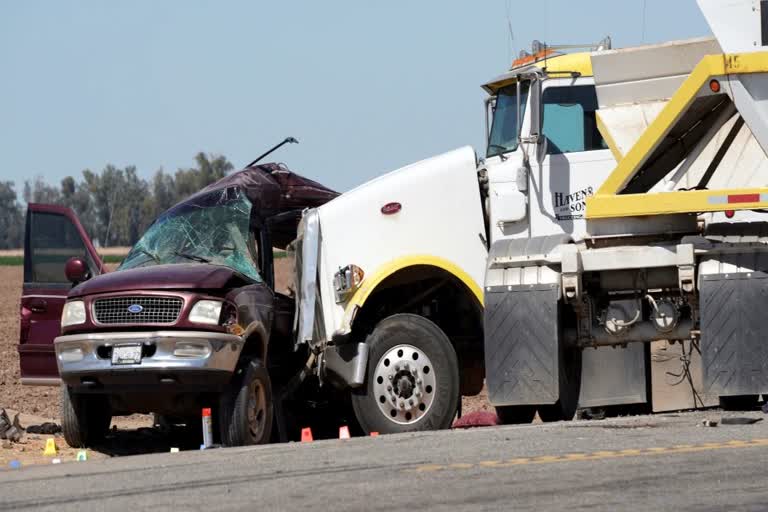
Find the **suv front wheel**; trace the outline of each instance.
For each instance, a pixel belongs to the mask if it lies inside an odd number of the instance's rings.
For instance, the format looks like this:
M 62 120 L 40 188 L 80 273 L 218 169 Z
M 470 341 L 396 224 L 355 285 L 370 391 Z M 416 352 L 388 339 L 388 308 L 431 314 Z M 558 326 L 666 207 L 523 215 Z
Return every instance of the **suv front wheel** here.
M 223 446 L 234 446 L 264 444 L 269 442 L 273 420 L 273 411 L 271 381 L 267 370 L 259 359 L 253 359 L 245 364 L 234 377 L 232 387 L 222 395 L 220 411 L 221 438 Z
M 62 383 L 61 390 L 61 406 L 62 432 L 65 440 L 70 447 L 81 448 L 92 446 L 103 440 L 109 429 L 112 417 L 108 397 L 99 395 L 79 394 Z

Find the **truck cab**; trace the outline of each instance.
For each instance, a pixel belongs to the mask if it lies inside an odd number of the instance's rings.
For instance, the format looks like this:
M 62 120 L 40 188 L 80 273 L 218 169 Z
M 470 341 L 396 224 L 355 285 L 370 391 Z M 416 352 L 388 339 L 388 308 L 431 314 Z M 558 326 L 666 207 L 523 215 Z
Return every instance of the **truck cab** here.
M 320 353 L 318 376 L 350 391 L 356 415 L 365 431 L 396 432 L 449 427 L 461 396 L 478 394 L 487 383 L 490 400 L 504 422 L 528 422 L 538 413 L 543 420 L 571 419 L 577 408 L 630 407 L 649 408 L 659 379 L 657 396 L 680 394 L 680 398 L 657 406 L 661 411 L 702 405 L 699 383 L 685 393 L 671 392 L 664 378 L 670 368 L 652 359 L 649 345 L 612 339 L 591 343 L 589 351 L 577 343 L 539 362 L 539 337 L 558 338 L 558 332 L 542 334 L 540 326 L 578 330 L 576 317 L 589 317 L 599 326 L 590 332 L 602 337 L 607 325 L 623 325 L 635 316 L 619 317 L 621 303 L 594 311 L 559 308 L 561 254 L 618 242 L 630 234 L 636 244 L 644 237 L 696 233 L 696 215 L 629 217 L 613 223 L 589 220 L 587 206 L 646 133 L 704 56 L 723 52 L 715 37 L 613 50 L 608 39 L 575 53 L 537 43 L 504 74 L 486 83 L 487 148 L 481 160 L 468 146 L 418 162 L 379 177 L 305 214 L 296 244 L 301 255 L 297 341 Z M 679 157 L 683 150 L 672 150 L 693 124 L 669 135 L 659 165 L 676 164 L 664 170 L 656 189 L 684 187 Z M 714 156 L 730 128 L 718 123 L 712 147 L 697 154 Z M 524 294 L 506 295 L 500 292 L 514 290 L 553 293 L 546 304 Z M 695 360 L 669 344 L 660 359 Z M 685 317 L 688 307 L 664 295 L 664 311 L 672 304 Z M 691 176 L 707 174 L 706 157 L 703 164 L 693 164 Z M 627 279 L 630 286 L 638 274 L 618 272 L 609 279 Z M 608 265 L 629 257 L 623 253 L 604 258 Z M 652 255 L 638 263 L 651 266 L 663 261 Z M 736 160 L 751 166 L 764 157 Z M 751 178 L 732 172 L 732 180 Z M 647 339 L 664 340 L 656 331 Z M 510 343 L 520 349 L 511 356 Z M 709 124 L 696 125 L 695 134 Z
M 488 199 L 486 203 L 490 243 L 507 238 L 524 238 L 564 234 L 580 240 L 586 232 L 585 202 L 615 165 L 615 160 L 598 129 L 596 114 L 598 106 L 589 52 L 557 55 L 552 49 L 540 49 L 536 54 L 525 54 L 515 61 L 510 71 L 483 86 L 489 95 L 486 102 L 490 117 L 487 150 L 482 166 L 487 182 Z M 594 48 L 610 48 L 608 40 Z M 534 51 L 541 45 L 534 43 Z
M 551 237 L 551 243 L 582 238 L 585 232 L 584 202 L 615 165 L 615 158 L 598 131 L 595 112 L 598 108 L 589 52 L 561 55 L 542 49 L 539 54 L 522 56 L 507 73 L 487 83 L 488 144 L 485 159 L 479 160 L 472 148 L 463 148 L 410 165 L 379 177 L 304 215 L 298 246 L 302 255 L 298 341 L 320 350 L 321 354 L 348 353 L 343 362 L 335 355 L 321 367 L 329 380 L 350 389 L 359 422 L 368 431 L 391 432 L 449 427 L 461 396 L 480 393 L 489 365 L 499 364 L 485 354 L 483 339 L 484 283 L 489 248 L 501 240 L 518 240 L 523 244 L 534 237 Z M 425 381 L 424 368 L 431 372 L 430 392 L 417 387 Z M 429 361 L 427 366 L 413 365 L 413 360 Z

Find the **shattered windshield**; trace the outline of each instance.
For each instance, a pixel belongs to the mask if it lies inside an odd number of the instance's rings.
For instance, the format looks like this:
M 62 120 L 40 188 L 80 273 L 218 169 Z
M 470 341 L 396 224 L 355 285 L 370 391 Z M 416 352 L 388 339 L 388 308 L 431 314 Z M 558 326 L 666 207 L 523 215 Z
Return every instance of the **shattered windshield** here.
M 251 202 L 239 188 L 230 188 L 210 193 L 178 205 L 165 213 L 155 221 L 131 250 L 117 270 L 123 270 L 146 266 L 183 263 L 204 263 L 227 266 L 256 281 L 261 281 L 256 262 L 257 247 L 250 229 Z

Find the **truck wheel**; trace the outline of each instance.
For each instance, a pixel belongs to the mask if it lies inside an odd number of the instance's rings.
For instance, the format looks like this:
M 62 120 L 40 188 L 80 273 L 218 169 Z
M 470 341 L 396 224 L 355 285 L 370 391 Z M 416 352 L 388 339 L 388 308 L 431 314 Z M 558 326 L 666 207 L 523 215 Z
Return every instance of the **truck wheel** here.
M 391 433 L 443 429 L 450 426 L 457 409 L 459 397 L 459 377 L 457 357 L 454 349 L 445 333 L 431 321 L 415 314 L 398 314 L 386 318 L 379 323 L 367 340 L 369 347 L 369 360 L 365 385 L 353 391 L 352 402 L 355 415 L 365 432 Z
M 720 396 L 719 399 L 720 407 L 725 410 L 734 411 L 754 410 L 758 404 L 759 395 L 737 395 L 735 396 Z
M 269 442 L 273 420 L 273 411 L 271 381 L 267 370 L 259 359 L 253 359 L 246 364 L 239 373 L 230 389 L 223 394 L 221 402 L 220 413 L 221 442 L 225 446 L 235 446 L 264 444 Z
M 108 431 L 112 419 L 108 398 L 97 395 L 83 395 L 75 393 L 67 385 L 61 385 L 61 404 L 62 432 L 65 440 L 71 448 L 84 448 L 95 444 L 103 440 Z
M 536 406 L 500 406 L 495 408 L 500 424 L 506 425 L 517 424 L 531 423 L 535 417 L 536 411 Z
M 538 411 L 539 416 L 543 422 L 565 421 L 569 421 L 574 418 L 578 405 L 580 393 L 582 360 L 581 355 L 581 350 L 577 348 L 567 348 L 561 350 L 559 366 L 559 399 L 555 404 L 549 405 L 539 406 Z

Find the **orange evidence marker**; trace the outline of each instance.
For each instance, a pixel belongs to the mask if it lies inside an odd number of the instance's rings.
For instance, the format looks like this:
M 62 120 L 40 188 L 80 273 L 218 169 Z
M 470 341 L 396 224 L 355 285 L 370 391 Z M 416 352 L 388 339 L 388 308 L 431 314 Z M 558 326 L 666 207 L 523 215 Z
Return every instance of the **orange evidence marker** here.
M 339 439 L 349 439 L 351 438 L 348 426 L 344 425 L 346 426 L 341 426 L 339 429 Z
M 369 433 L 371 437 L 375 437 L 379 436 L 379 432 L 375 431 L 373 431 Z
M 301 442 L 312 442 L 313 438 L 311 428 L 307 427 L 308 428 L 303 428 L 301 432 Z

